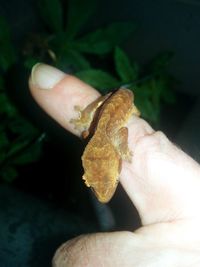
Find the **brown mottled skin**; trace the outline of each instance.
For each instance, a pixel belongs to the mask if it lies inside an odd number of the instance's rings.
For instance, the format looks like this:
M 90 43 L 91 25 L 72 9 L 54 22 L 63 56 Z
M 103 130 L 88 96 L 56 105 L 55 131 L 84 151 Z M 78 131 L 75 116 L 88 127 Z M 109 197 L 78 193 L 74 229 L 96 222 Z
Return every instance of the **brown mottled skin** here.
M 128 147 L 128 130 L 125 126 L 128 120 L 132 114 L 139 115 L 139 112 L 133 103 L 133 93 L 127 89 L 120 88 L 114 93 L 101 97 L 86 107 L 80 114 L 80 118 L 72 120 L 76 128 L 82 129 L 82 135 L 85 139 L 90 133 L 90 125 L 97 109 L 101 109 L 96 119 L 97 121 L 94 133 L 87 145 L 82 156 L 82 162 L 84 170 L 83 178 L 87 186 L 91 187 L 99 201 L 105 203 L 111 199 L 116 189 L 119 180 L 119 176 L 121 169 L 121 164 L 122 158 L 131 162 L 131 153 Z

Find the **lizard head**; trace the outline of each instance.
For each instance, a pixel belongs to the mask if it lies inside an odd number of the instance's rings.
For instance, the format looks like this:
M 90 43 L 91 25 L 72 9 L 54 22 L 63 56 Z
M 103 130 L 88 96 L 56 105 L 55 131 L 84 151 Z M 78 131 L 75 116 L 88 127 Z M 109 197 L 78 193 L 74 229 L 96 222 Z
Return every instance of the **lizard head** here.
M 115 184 L 108 183 L 104 185 L 100 184 L 99 183 L 98 189 L 96 186 L 96 188 L 91 186 L 92 191 L 93 191 L 97 198 L 99 202 L 104 203 L 106 203 L 110 201 L 113 196 L 115 192 L 117 187 L 118 182 L 117 180 Z
M 119 175 L 121 167 L 121 160 L 118 159 L 120 158 L 116 158 L 116 160 L 111 160 L 113 161 L 99 159 L 99 160 L 95 159 L 95 164 L 87 164 L 87 169 L 85 165 L 85 173 L 83 177 L 87 186 L 90 187 L 95 194 L 98 200 L 102 203 L 107 203 L 111 199 L 115 192 L 119 179 Z M 94 168 L 94 165 L 98 166 L 96 167 L 98 168 Z

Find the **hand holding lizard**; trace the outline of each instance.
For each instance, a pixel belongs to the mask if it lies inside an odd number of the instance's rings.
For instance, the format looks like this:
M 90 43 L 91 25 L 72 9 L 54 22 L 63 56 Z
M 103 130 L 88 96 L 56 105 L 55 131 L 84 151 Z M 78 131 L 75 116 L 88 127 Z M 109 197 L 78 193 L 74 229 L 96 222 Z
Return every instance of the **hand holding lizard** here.
M 52 264 L 57 267 L 90 266 L 114 266 L 165 267 L 183 267 L 187 266 L 194 267 L 200 266 L 200 232 L 199 228 L 200 218 L 200 168 L 197 163 L 169 141 L 163 133 L 154 131 L 145 121 L 133 115 L 127 126 L 129 130 L 128 143 L 130 150 L 134 152 L 132 163 L 123 161 L 120 182 L 139 212 L 143 226 L 133 233 L 129 232 L 100 233 L 78 237 L 62 245 L 56 253 Z M 37 65 L 32 73 L 30 84 L 32 94 L 41 107 L 69 131 L 80 137 L 81 132 L 73 127 L 69 120 L 76 117 L 75 105 L 85 107 L 99 97 L 99 93 L 73 76 L 65 74 L 55 69 L 45 65 Z

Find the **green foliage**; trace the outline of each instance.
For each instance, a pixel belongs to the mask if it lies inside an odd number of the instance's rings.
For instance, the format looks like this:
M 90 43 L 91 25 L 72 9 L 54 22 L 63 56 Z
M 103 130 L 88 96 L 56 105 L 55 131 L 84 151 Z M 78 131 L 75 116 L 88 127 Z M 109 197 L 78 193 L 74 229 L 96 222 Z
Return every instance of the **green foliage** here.
M 40 0 L 38 3 L 39 11 L 40 9 L 41 16 L 45 23 L 48 28 L 52 31 L 58 32 L 62 31 L 63 21 L 62 12 L 62 8 L 61 4 L 59 0 Z
M 136 105 L 141 112 L 143 118 L 144 118 L 155 125 L 158 123 L 161 109 L 161 104 L 164 102 L 171 104 L 175 102 L 175 97 L 173 91 L 171 90 L 172 84 L 173 79 L 168 75 L 166 71 L 166 67 L 169 63 L 169 61 L 171 54 L 170 52 L 166 52 L 159 55 L 154 58 L 148 68 L 146 75 L 142 76 L 140 75 L 139 71 L 143 67 L 138 65 L 135 61 L 133 62 L 129 59 L 126 53 L 120 48 L 116 47 L 114 51 L 114 60 L 116 75 L 111 74 L 107 72 L 97 69 L 92 69 L 81 71 L 76 73 L 77 77 L 81 79 L 85 82 L 98 89 L 101 93 L 105 93 L 110 89 L 122 87 L 126 87 L 130 89 L 134 92 Z
M 149 66 L 153 73 L 159 74 L 160 73 L 164 71 L 166 71 L 166 67 L 169 65 L 174 54 L 174 53 L 170 51 L 167 51 L 160 53 L 151 61 L 153 62 L 150 62 Z
M 3 180 L 8 183 L 11 183 L 18 175 L 18 173 L 15 167 L 13 167 L 10 165 L 8 166 L 5 167 L 7 168 L 2 168 L 1 171 L 1 176 L 2 180 Z
M 135 93 L 135 101 L 143 116 L 147 120 L 156 124 L 159 120 L 161 106 L 163 101 L 170 103 L 174 103 L 174 95 L 171 89 L 171 84 L 173 80 L 167 73 L 167 67 L 172 56 L 171 52 L 162 53 L 158 55 L 152 60 L 148 66 L 141 66 L 135 61 L 130 59 L 121 46 L 134 32 L 136 28 L 135 22 L 116 22 L 84 34 L 87 24 L 95 13 L 98 5 L 98 0 L 69 0 L 66 2 L 59 0 L 38 0 L 38 10 L 41 18 L 44 23 L 44 32 L 41 34 L 35 33 L 32 38 L 26 41 L 25 47 L 23 51 L 25 55 L 23 58 L 16 54 L 15 49 L 11 41 L 11 37 L 9 28 L 5 20 L 0 17 L 0 117 L 1 121 L 0 128 L 0 176 L 4 181 L 11 182 L 18 176 L 18 165 L 29 164 L 39 159 L 42 152 L 42 148 L 43 140 L 45 135 L 37 129 L 26 119 L 21 115 L 14 103 L 9 99 L 4 79 L 7 71 L 15 62 L 17 58 L 24 63 L 24 65 L 29 71 L 36 62 L 47 62 L 75 75 L 87 83 L 98 89 L 102 93 L 106 93 L 110 90 L 118 88 L 121 86 L 130 88 Z
M 85 70 L 90 68 L 90 62 L 78 51 L 72 48 L 73 49 L 64 49 L 61 51 L 60 49 L 60 53 L 58 57 L 57 58 L 56 65 L 58 68 L 65 69 L 71 68 L 77 70 Z M 57 54 L 58 56 L 58 53 Z
M 8 26 L 4 18 L 2 17 L 0 17 L 0 70 L 5 71 L 15 62 L 15 56 L 14 49 L 11 42 L 10 31 Z
M 142 113 L 142 117 L 155 123 L 158 121 L 160 109 L 160 91 L 163 88 L 158 85 L 156 79 L 153 78 L 139 85 L 138 85 L 131 87 L 135 94 L 135 101 L 136 105 Z
M 115 62 L 116 71 L 120 78 L 123 83 L 127 83 L 135 81 L 138 77 L 138 75 L 139 67 L 137 63 L 131 63 L 128 57 L 123 50 L 118 47 L 116 47 L 115 50 L 114 58 Z
M 76 76 L 85 82 L 98 89 L 103 93 L 105 93 L 105 89 L 108 88 L 112 88 L 119 87 L 120 83 L 117 79 L 110 74 L 104 71 L 96 69 L 89 69 L 87 70 L 78 72 L 77 74 L 76 72 Z
M 75 36 L 79 34 L 80 30 L 82 29 L 85 24 L 89 19 L 94 12 L 95 11 L 97 2 L 93 0 L 83 0 L 85 1 L 79 0 L 69 0 L 68 3 L 67 25 L 67 33 L 68 39 L 74 39 Z
M 127 39 L 134 31 L 136 27 L 134 22 L 121 22 L 113 23 L 105 27 L 100 28 L 83 36 L 81 31 L 96 9 L 98 1 L 90 0 L 83 1 L 81 0 L 67 0 L 67 13 L 65 7 L 61 5 L 61 1 L 57 0 L 53 0 L 49 1 L 45 0 L 38 0 L 40 15 L 46 26 L 50 32 L 47 32 L 38 38 L 38 43 L 33 41 L 32 42 L 33 47 L 32 51 L 38 50 L 39 46 L 39 55 L 33 53 L 29 54 L 24 65 L 31 68 L 34 62 L 39 59 L 41 61 L 49 61 L 62 69 L 74 72 L 82 70 L 90 69 L 91 65 L 88 59 L 88 54 L 92 54 L 96 56 L 104 56 L 111 52 L 117 44 L 118 46 Z M 65 17 L 67 18 L 66 25 L 63 21 Z
M 94 32 L 90 33 L 83 37 L 79 39 L 73 44 L 75 48 L 82 52 L 95 54 L 98 55 L 103 55 L 108 53 L 112 51 L 115 46 L 120 44 L 132 33 L 133 33 L 136 27 L 134 23 L 126 22 L 122 22 L 124 23 L 113 23 L 109 25 L 106 27 L 98 29 Z
M 41 154 L 42 144 L 38 139 L 41 134 L 33 125 L 20 114 L 17 108 L 8 97 L 7 90 L 4 80 L 4 73 L 6 76 L 6 71 L 14 64 L 17 57 L 15 53 L 15 50 L 11 42 L 10 33 L 9 27 L 4 19 L 0 17 L 0 49 L 1 53 L 0 58 L 0 65 L 1 69 L 0 80 L 0 118 L 1 122 L 0 127 L 0 178 L 7 182 L 12 182 L 16 178 L 18 174 L 17 170 L 17 166 L 29 163 L 38 160 Z

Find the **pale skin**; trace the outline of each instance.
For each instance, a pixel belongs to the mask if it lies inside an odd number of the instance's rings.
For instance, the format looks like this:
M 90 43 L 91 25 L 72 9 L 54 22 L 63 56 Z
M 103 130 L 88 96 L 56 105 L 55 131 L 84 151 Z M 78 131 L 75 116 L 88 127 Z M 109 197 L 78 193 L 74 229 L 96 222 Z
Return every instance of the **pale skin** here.
M 53 260 L 53 267 L 122 267 L 200 267 L 200 165 L 169 141 L 163 133 L 154 131 L 149 124 L 140 118 L 133 116 L 128 123 L 129 136 L 128 141 L 129 148 L 133 154 L 132 163 L 123 161 L 120 181 L 131 201 L 136 207 L 140 215 L 143 226 L 134 232 L 125 232 L 99 233 L 80 236 L 63 244 L 57 251 Z M 51 116 L 67 130 L 80 137 L 81 132 L 73 127 L 69 120 L 77 116 L 74 106 L 85 107 L 99 97 L 99 93 L 93 88 L 70 75 L 66 75 L 50 68 L 46 65 L 40 65 L 34 68 L 30 82 L 30 89 L 33 96 L 40 106 Z

